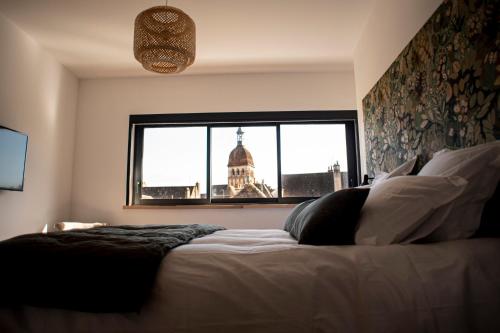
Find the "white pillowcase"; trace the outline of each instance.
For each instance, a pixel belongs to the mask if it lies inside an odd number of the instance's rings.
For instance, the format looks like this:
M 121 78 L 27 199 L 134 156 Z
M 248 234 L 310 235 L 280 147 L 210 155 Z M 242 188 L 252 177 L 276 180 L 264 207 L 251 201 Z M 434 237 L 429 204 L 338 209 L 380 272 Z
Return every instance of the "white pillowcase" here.
M 422 168 L 418 174 L 422 176 L 449 175 L 454 175 L 459 172 L 462 175 L 472 175 L 483 169 L 487 165 L 479 165 L 475 162 L 486 159 L 492 162 L 500 155 L 500 141 L 493 141 L 491 142 L 463 149 L 453 150 L 444 149 L 434 153 L 433 158 Z
M 389 173 L 385 172 L 381 172 L 376 175 L 375 176 L 370 186 L 375 186 L 380 183 L 388 179 L 389 179 Z
M 467 185 L 467 181 L 460 177 L 433 177 L 400 176 L 388 179 L 372 187 L 361 212 L 358 229 L 355 235 L 355 243 L 362 245 L 385 245 L 397 243 L 409 243 L 417 239 L 424 238 L 438 226 L 440 222 L 436 220 L 434 225 L 426 224 L 426 228 L 420 230 L 420 226 L 431 216 L 443 209 L 446 210 L 449 203 L 461 194 Z
M 447 211 L 442 211 L 440 215 L 431 217 L 429 224 L 434 224 L 445 221 L 428 237 L 428 241 L 442 241 L 467 238 L 473 235 L 479 226 L 484 205 L 493 194 L 500 179 L 500 167 L 499 163 L 500 149 L 500 141 L 492 142 L 468 148 L 452 151 L 443 151 L 436 155 L 423 167 L 417 176 L 458 176 L 467 180 L 468 184 L 462 194 L 448 207 Z
M 387 179 L 399 176 L 405 176 L 411 173 L 414 168 L 417 161 L 417 156 L 415 156 L 415 157 L 405 162 L 390 172 L 389 173 L 385 172 L 382 172 L 376 175 L 372 183 L 372 187 Z
M 60 231 L 66 231 L 76 229 L 86 229 L 103 226 L 107 226 L 109 224 L 105 223 L 97 222 L 91 223 L 71 222 L 60 222 L 55 224 L 55 228 Z
M 446 148 L 440 150 L 436 152 L 435 151 L 432 155 L 432 158 L 436 157 L 441 154 L 447 152 L 451 151 L 450 149 Z

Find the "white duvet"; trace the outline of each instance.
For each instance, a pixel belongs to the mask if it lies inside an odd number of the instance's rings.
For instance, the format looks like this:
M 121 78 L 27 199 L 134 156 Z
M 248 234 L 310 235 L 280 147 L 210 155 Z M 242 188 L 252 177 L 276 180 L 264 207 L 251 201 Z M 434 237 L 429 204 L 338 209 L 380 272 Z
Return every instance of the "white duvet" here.
M 474 239 L 422 245 L 358 246 L 301 246 L 285 232 L 280 230 L 225 230 L 193 241 L 170 252 L 163 261 L 152 296 L 140 314 L 96 314 L 50 309 L 25 308 L 17 310 L 0 310 L 0 332 L 6 332 L 214 332 L 287 332 L 500 332 L 500 239 Z M 53 286 L 39 286 L 43 288 L 57 288 Z

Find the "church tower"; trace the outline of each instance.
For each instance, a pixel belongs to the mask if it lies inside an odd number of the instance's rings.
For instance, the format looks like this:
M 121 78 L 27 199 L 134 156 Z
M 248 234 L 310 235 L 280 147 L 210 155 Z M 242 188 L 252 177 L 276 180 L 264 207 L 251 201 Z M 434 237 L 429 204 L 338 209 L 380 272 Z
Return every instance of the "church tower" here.
M 338 191 L 338 190 L 342 189 L 342 182 L 339 162 L 337 160 L 336 164 L 333 165 L 334 184 L 334 191 Z
M 244 132 L 242 130 L 240 126 L 236 132 L 237 136 L 237 145 L 231 152 L 229 156 L 228 167 L 228 185 L 238 190 L 243 188 L 247 184 L 255 184 L 254 171 L 254 164 L 253 159 L 251 154 L 242 144 Z

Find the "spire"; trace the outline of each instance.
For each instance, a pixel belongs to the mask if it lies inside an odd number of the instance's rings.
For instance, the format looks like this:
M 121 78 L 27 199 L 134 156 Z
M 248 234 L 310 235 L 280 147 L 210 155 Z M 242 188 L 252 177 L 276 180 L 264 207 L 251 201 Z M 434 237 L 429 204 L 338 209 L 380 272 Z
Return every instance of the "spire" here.
M 244 133 L 241 128 L 242 127 L 239 127 L 236 133 L 237 135 L 237 143 L 238 145 L 242 145 L 242 138 Z
M 338 160 L 333 166 L 333 171 L 336 172 L 340 172 L 340 166 Z

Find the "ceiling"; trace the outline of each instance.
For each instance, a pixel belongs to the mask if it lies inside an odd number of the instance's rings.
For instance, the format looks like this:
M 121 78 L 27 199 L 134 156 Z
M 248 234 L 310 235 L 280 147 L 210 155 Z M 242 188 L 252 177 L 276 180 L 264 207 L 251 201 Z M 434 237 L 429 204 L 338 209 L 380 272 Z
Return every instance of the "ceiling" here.
M 343 70 L 352 69 L 353 52 L 375 0 L 170 0 L 168 4 L 181 9 L 193 18 L 197 28 L 196 57 L 195 63 L 183 73 L 187 74 L 214 73 L 282 72 Z M 158 75 L 145 71 L 133 56 L 133 22 L 138 13 L 150 7 L 164 4 L 164 1 L 142 0 L 0 0 L 0 12 L 32 37 L 63 64 L 81 78 L 139 76 Z

